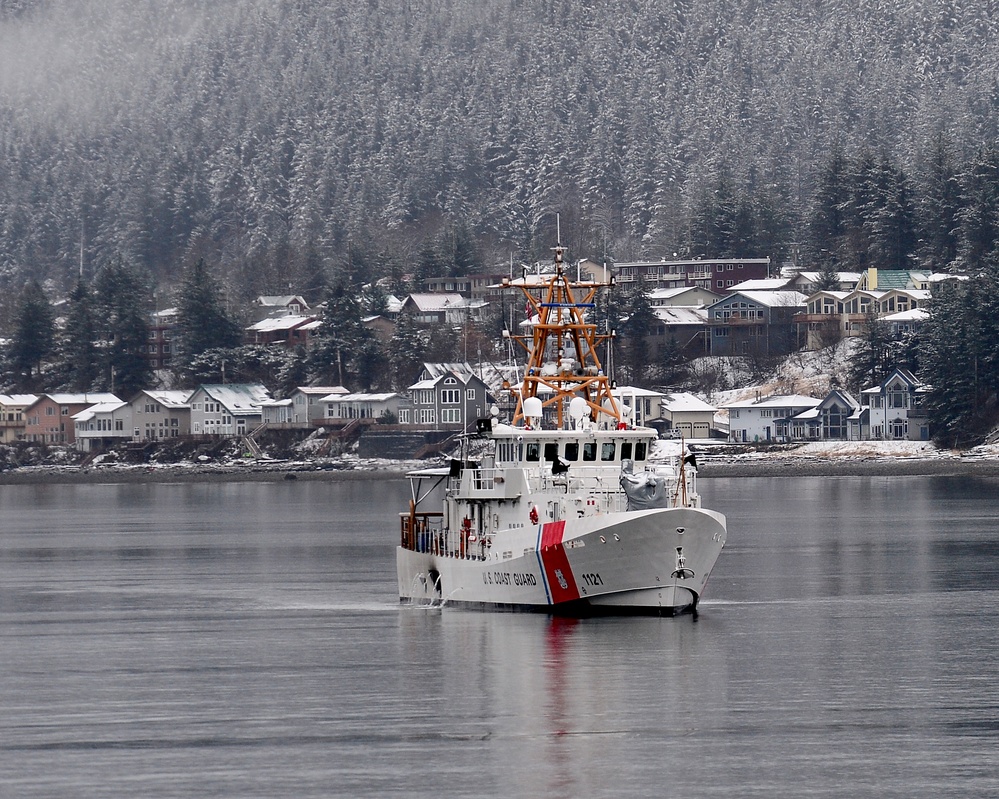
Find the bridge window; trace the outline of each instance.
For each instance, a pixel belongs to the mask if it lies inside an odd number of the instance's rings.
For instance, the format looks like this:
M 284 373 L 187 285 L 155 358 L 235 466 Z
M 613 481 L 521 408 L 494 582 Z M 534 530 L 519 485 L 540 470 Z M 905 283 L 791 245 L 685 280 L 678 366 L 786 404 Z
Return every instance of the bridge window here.
M 540 460 L 540 442 L 528 442 L 526 446 L 526 456 L 525 460 L 536 462 Z
M 579 457 L 579 446 L 578 442 L 566 442 L 564 457 L 568 461 L 577 461 Z
M 585 442 L 583 448 L 583 462 L 587 461 L 591 462 L 596 461 L 596 442 Z
M 602 444 L 601 453 L 601 460 L 606 462 L 615 460 L 615 454 L 616 446 L 614 442 L 606 442 Z
M 621 456 L 622 460 L 632 458 L 632 442 L 622 442 L 621 447 Z

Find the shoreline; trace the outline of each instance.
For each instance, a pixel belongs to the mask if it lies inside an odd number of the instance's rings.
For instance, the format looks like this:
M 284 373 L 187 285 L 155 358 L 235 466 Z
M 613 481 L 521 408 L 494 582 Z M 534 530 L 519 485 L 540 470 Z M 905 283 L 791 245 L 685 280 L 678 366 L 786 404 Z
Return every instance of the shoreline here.
M 23 467 L 0 472 L 0 485 L 154 483 L 219 482 L 329 481 L 337 482 L 403 478 L 408 471 L 432 467 L 431 463 L 413 462 L 368 463 L 346 467 L 316 466 L 298 462 L 212 466 L 189 464 L 165 467 L 124 466 L 112 465 L 89 467 L 43 466 Z M 802 457 L 788 454 L 726 461 L 716 456 L 703 458 L 698 470 L 700 479 L 758 477 L 860 477 L 961 476 L 999 477 L 999 457 L 847 457 Z

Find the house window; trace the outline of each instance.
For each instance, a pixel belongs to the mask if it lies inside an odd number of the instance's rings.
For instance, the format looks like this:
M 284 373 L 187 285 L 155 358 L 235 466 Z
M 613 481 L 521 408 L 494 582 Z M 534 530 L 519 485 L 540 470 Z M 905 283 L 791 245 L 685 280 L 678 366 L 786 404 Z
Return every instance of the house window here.
M 458 404 L 460 401 L 460 390 L 456 389 L 443 389 L 440 391 L 441 403 L 444 404 Z
M 442 423 L 460 423 L 461 421 L 459 408 L 443 408 L 441 411 L 441 419 Z
M 399 424 L 410 424 L 410 409 L 400 409 L 398 413 Z
M 466 400 L 471 401 L 475 401 L 475 389 L 466 389 Z

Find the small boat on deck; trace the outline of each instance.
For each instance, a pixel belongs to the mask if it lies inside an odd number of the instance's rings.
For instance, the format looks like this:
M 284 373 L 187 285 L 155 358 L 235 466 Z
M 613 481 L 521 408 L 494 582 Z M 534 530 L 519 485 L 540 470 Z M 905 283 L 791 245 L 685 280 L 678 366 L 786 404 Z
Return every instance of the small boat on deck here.
M 522 347 L 528 355 L 523 381 L 512 390 L 515 401 L 510 421 L 501 421 L 496 408 L 466 440 L 462 455 L 446 467 L 410 472 L 412 495 L 408 509 L 400 514 L 401 539 L 396 558 L 399 595 L 402 602 L 545 612 L 558 615 L 639 614 L 669 615 L 695 610 L 728 535 L 724 514 L 702 507 L 696 488 L 696 468 L 682 444 L 673 457 L 657 458 L 658 432 L 631 423 L 631 409 L 615 396 L 597 351 L 611 336 L 600 332 L 593 318 L 597 292 L 610 286 L 594 280 L 570 280 L 560 244 L 550 273 L 505 280 L 503 285 L 524 294 L 533 324 L 525 334 L 503 333 Z

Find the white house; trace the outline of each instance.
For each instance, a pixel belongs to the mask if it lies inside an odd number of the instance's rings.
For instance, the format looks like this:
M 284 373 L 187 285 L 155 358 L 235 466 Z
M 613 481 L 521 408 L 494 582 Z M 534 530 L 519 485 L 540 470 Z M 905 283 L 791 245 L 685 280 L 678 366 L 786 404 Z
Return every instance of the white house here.
M 288 396 L 292 403 L 291 423 L 297 425 L 305 427 L 321 423 L 326 413 L 326 407 L 325 398 L 334 394 L 348 394 L 348 390 L 342 386 L 308 386 L 306 387 L 298 387 Z
M 261 404 L 271 400 L 266 388 L 259 384 L 208 384 L 201 386 L 192 393 L 188 400 L 191 406 L 191 432 L 195 435 L 243 436 L 252 431 L 262 420 Z
M 37 396 L 33 394 L 18 394 L 8 395 L 0 394 L 0 443 L 8 443 L 23 438 L 25 430 L 25 410 L 37 400 Z
M 390 413 L 399 419 L 400 407 L 408 403 L 408 399 L 399 393 L 388 392 L 386 393 L 350 393 L 346 394 L 334 393 L 324 398 L 326 410 L 325 421 L 340 423 L 356 419 L 368 419 L 377 420 Z
M 729 414 L 729 440 L 736 442 L 762 442 L 804 437 L 804 428 L 798 437 L 790 426 L 790 420 L 806 411 L 817 408 L 821 403 L 820 399 L 799 395 L 772 395 L 754 399 L 735 402 L 721 407 Z
M 107 447 L 123 444 L 131 440 L 132 434 L 132 407 L 129 403 L 120 400 L 112 402 L 104 402 L 93 405 L 71 416 L 75 429 L 75 445 L 80 451 L 87 452 Z
M 928 420 L 923 404 L 927 388 L 908 370 L 897 367 L 878 385 L 864 390 L 861 395 L 870 408 L 870 434 L 872 439 L 905 440 L 928 440 L 930 436 Z
M 293 418 L 293 400 L 289 398 L 278 400 L 269 400 L 261 403 L 261 420 L 263 424 L 274 425 L 291 426 Z
M 688 439 L 709 439 L 713 420 L 717 409 L 694 395 L 686 392 L 669 393 L 662 404 L 662 417 L 669 425 L 670 431 L 675 435 Z

